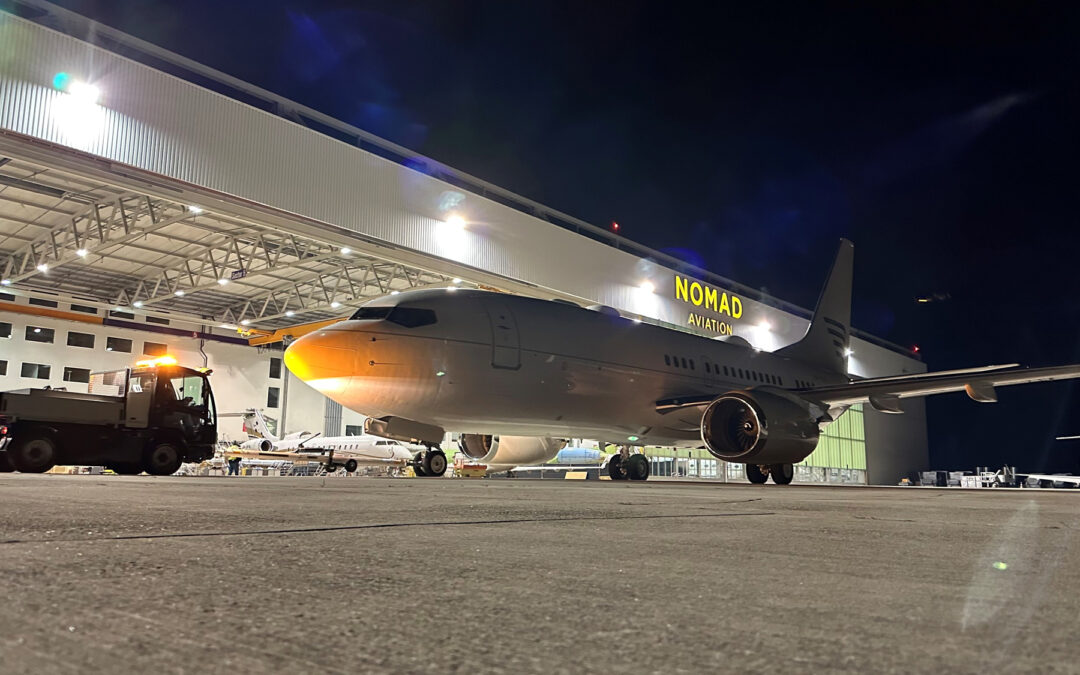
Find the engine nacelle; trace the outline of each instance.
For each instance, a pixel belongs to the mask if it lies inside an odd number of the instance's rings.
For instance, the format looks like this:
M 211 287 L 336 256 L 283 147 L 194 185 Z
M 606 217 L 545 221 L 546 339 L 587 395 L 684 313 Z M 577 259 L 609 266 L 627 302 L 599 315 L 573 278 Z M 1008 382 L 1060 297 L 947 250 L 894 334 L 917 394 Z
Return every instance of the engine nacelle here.
M 718 458 L 728 461 L 759 464 L 796 463 L 803 460 L 816 448 L 820 434 L 817 418 L 811 411 L 809 403 L 800 398 L 766 390 L 729 392 L 717 398 L 706 408 L 701 421 L 701 435 L 709 452 Z
M 462 434 L 459 444 L 462 452 L 471 459 L 485 463 L 490 467 L 507 467 L 524 466 L 545 463 L 553 458 L 566 445 L 566 441 L 547 437 L 496 436 L 473 434 Z
M 270 452 L 273 448 L 273 443 L 268 439 L 251 439 L 239 445 L 242 450 L 263 452 Z

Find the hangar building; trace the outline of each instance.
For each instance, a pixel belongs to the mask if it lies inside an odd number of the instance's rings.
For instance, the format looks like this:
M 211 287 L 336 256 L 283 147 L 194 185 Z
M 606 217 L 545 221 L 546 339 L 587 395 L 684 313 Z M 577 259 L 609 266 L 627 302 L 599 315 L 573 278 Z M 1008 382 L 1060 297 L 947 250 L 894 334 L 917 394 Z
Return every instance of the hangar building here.
M 358 432 L 363 418 L 326 399 L 282 368 L 282 342 L 344 317 L 370 298 L 411 288 L 464 285 L 614 308 L 626 316 L 712 337 L 738 336 L 769 352 L 799 339 L 807 327 L 809 311 L 646 247 L 451 168 L 269 92 L 40 0 L 14 0 L 0 25 L 0 390 L 46 385 L 83 390 L 90 371 L 129 366 L 137 359 L 167 351 L 186 364 L 212 367 L 220 411 L 263 408 L 284 433 L 307 429 L 330 435 Z M 923 401 L 908 399 L 902 416 L 854 408 L 835 424 L 795 477 L 804 480 L 892 483 L 928 464 Z M 849 370 L 860 377 L 925 372 L 925 366 L 907 350 L 855 330 Z M 705 452 L 650 449 L 656 472 L 735 477 L 743 468 L 716 462 Z M 240 421 L 223 421 L 222 436 L 241 438 Z

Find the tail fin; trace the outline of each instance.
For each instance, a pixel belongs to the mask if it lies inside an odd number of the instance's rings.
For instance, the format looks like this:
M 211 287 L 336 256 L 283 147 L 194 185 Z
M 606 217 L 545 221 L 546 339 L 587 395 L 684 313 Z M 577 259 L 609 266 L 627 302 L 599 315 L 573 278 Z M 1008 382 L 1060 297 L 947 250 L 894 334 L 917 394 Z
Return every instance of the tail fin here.
M 852 242 L 842 239 L 829 276 L 819 298 L 808 331 L 800 341 L 778 350 L 777 354 L 839 373 L 847 373 L 847 349 L 849 344 L 854 248 Z
M 243 413 L 244 423 L 244 431 L 254 437 L 267 439 L 271 441 L 278 441 L 276 437 L 270 430 L 260 411 L 255 409 L 249 409 Z

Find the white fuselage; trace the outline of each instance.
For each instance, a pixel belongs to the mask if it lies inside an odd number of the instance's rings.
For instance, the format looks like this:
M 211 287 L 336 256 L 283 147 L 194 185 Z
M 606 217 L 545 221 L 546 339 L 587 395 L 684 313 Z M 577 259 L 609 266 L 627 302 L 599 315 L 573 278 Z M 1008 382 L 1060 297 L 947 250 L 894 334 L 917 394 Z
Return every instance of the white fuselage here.
M 765 387 L 792 389 L 845 381 L 842 375 L 824 372 L 776 355 L 561 303 L 480 291 L 437 289 L 411 292 L 375 301 L 357 313 L 371 318 L 343 321 L 300 338 L 286 350 L 285 362 L 301 379 L 340 404 L 371 417 L 395 416 L 439 426 L 450 432 L 593 439 L 606 442 L 674 446 L 701 445 L 700 415 L 692 410 L 662 414 L 655 407 L 659 400 Z

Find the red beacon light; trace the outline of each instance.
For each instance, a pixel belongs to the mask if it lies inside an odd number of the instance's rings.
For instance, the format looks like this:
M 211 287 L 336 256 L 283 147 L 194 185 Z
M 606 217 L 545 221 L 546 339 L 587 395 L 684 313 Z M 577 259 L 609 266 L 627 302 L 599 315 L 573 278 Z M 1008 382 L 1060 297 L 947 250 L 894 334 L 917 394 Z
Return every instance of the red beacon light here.
M 620 228 L 619 222 L 613 221 L 612 220 L 611 227 L 614 232 L 618 232 Z
M 913 345 L 912 349 L 913 353 L 919 353 L 920 351 L 920 347 L 917 345 Z

